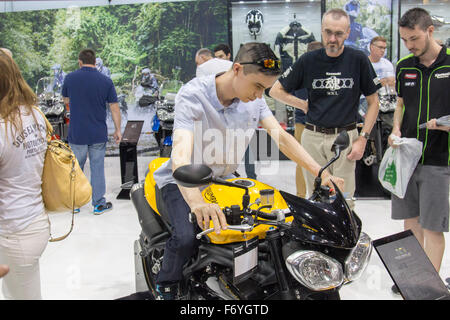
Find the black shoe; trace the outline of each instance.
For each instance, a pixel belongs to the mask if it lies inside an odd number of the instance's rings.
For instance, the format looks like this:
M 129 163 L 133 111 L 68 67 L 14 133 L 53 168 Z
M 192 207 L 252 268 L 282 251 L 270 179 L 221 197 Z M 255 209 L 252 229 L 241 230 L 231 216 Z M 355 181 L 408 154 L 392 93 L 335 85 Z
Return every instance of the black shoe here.
M 158 294 L 157 300 L 177 300 L 179 296 L 179 284 L 177 283 L 171 283 L 173 284 L 159 285 L 159 283 L 156 287 L 156 290 Z
M 111 202 L 106 202 L 105 205 L 99 205 L 95 206 L 93 213 L 96 215 L 98 215 L 102 214 L 107 211 L 111 210 L 113 206 Z
M 396 287 L 398 286 L 394 284 L 391 289 L 392 292 L 397 295 L 400 295 L 400 292 L 398 287 Z

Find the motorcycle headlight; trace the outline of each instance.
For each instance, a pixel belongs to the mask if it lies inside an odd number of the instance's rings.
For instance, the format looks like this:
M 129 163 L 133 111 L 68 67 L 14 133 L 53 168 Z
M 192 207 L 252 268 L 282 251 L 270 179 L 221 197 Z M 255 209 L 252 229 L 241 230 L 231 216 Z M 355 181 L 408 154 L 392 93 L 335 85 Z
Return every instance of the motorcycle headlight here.
M 319 252 L 313 251 L 296 251 L 289 256 L 286 260 L 287 268 L 294 278 L 306 287 L 314 291 L 319 291 L 332 289 L 341 285 L 344 279 L 342 266 L 338 261 Z
M 361 234 L 356 246 L 352 250 L 350 254 L 347 258 L 345 262 L 345 275 L 346 281 L 353 281 L 359 278 L 364 271 L 370 259 L 371 254 L 372 250 L 372 242 L 369 236 L 365 233 L 361 232 Z

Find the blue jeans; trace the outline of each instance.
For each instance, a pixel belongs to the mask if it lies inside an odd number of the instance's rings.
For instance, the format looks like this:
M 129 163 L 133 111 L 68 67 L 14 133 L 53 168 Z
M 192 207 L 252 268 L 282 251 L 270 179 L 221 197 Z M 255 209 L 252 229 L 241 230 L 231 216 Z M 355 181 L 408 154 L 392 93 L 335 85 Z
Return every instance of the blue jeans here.
M 105 143 L 101 143 L 89 145 L 79 145 L 70 143 L 70 146 L 76 157 L 82 170 L 83 170 L 88 155 L 89 155 L 90 167 L 91 182 L 92 188 L 92 204 L 94 207 L 98 205 L 105 205 L 106 201 L 104 196 L 106 190 L 105 179 L 104 164 L 104 160 L 106 149 L 106 141 Z

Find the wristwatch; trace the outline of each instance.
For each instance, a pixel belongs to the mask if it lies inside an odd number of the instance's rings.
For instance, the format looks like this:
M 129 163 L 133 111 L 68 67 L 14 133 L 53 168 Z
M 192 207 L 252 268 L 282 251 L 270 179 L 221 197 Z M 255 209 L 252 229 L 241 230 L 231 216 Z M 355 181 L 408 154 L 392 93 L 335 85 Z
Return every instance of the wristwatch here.
M 366 132 L 361 131 L 359 135 L 360 136 L 364 137 L 367 141 L 368 140 L 370 136 L 370 134 Z

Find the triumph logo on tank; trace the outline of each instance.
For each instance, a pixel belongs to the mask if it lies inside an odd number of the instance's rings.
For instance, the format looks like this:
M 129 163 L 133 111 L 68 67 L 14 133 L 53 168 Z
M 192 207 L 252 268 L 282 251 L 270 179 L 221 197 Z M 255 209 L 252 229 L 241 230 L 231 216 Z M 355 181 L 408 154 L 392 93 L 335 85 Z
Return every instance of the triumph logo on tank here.
M 322 79 L 314 79 L 312 84 L 312 88 L 315 89 L 325 89 L 330 91 L 331 92 L 335 92 L 341 89 L 352 89 L 354 84 L 354 80 L 351 78 L 339 78 L 335 75 L 340 75 L 340 73 L 338 74 L 332 74 L 327 73 L 327 75 L 332 75 L 328 78 Z

